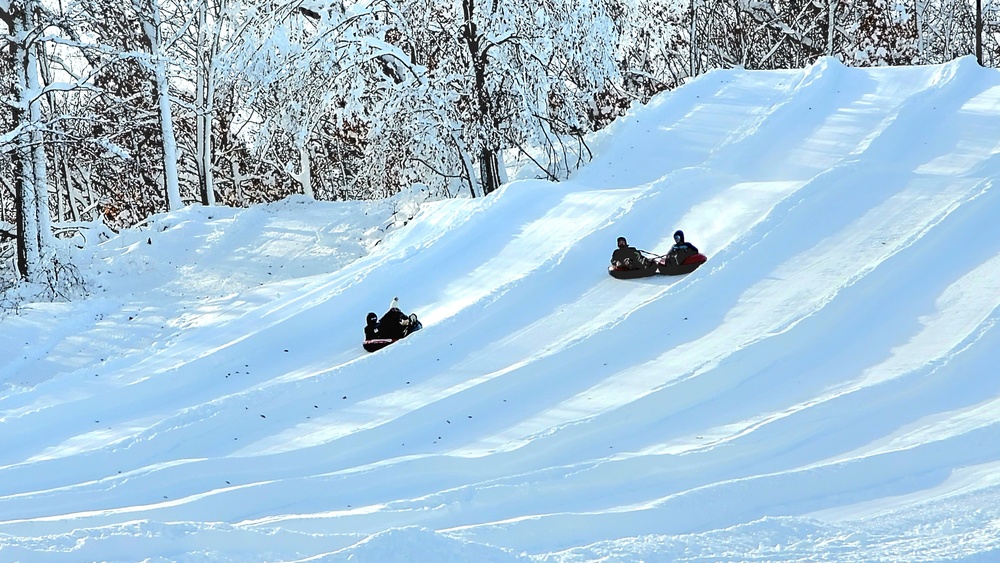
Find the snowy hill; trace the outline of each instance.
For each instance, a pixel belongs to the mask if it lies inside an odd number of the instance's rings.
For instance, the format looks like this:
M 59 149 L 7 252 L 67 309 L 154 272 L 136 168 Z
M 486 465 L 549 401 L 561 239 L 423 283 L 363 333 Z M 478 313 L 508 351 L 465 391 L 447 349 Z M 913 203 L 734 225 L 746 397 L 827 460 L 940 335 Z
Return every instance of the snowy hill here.
M 372 245 L 392 206 L 288 201 L 246 210 L 189 208 L 87 249 L 86 274 L 101 285 L 91 298 L 70 304 L 36 305 L 0 319 L 0 561 L 841 561 L 1000 561 L 1000 188 L 1000 73 L 966 58 L 943 66 L 851 70 L 827 59 L 805 70 L 713 72 L 632 112 L 590 141 L 596 159 L 568 182 L 517 181 L 490 198 L 426 203 L 413 220 Z M 619 282 L 605 272 L 617 235 L 654 254 L 666 252 L 680 227 L 710 260 L 691 275 Z M 360 348 L 365 313 L 383 312 L 394 295 L 426 328 L 373 355 Z

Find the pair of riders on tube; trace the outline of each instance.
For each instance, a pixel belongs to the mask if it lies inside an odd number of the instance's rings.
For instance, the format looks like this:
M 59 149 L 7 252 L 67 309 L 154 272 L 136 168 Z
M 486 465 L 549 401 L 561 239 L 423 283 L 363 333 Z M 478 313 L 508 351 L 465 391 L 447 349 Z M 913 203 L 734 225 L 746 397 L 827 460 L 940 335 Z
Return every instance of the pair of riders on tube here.
M 380 318 L 373 312 L 368 313 L 366 320 L 365 334 L 366 340 L 385 339 L 399 340 L 418 328 L 418 321 L 415 314 L 407 315 L 400 310 L 398 297 L 394 297 L 387 312 Z
M 617 268 L 626 268 L 631 270 L 646 269 L 653 266 L 653 260 L 643 255 L 641 251 L 629 245 L 625 237 L 617 237 L 617 249 L 612 253 L 611 264 Z M 663 258 L 663 263 L 679 265 L 687 258 L 699 252 L 693 244 L 684 240 L 684 233 L 678 229 L 674 234 L 675 243 Z

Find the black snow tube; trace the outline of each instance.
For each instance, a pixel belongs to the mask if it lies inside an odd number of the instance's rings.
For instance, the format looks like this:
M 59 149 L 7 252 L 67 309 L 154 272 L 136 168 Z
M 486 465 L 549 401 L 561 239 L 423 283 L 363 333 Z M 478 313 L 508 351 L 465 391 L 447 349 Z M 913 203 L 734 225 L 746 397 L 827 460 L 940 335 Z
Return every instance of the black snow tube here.
M 617 279 L 633 279 L 647 277 L 655 275 L 659 268 L 654 264 L 649 267 L 638 269 L 630 269 L 622 267 L 609 266 L 608 271 L 611 276 Z
M 390 338 L 378 338 L 376 339 L 368 339 L 363 342 L 363 348 L 369 352 L 374 352 L 392 344 L 402 339 L 403 338 L 388 339 Z M 408 331 L 407 336 L 421 329 L 423 325 L 418 319 L 415 326 Z

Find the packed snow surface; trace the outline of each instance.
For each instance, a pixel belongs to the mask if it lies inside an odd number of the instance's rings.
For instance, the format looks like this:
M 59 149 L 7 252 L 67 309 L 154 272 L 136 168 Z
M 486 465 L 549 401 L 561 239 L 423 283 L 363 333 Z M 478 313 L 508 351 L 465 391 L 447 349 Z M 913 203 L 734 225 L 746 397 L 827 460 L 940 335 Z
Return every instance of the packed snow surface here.
M 68 303 L 25 305 L 0 317 L 0 561 L 145 561 L 575 562 L 590 561 L 1000 561 L 1000 187 L 1000 74 L 967 58 L 936 66 L 851 70 L 827 58 L 804 70 L 712 72 L 631 112 L 588 142 L 596 158 L 566 183 L 516 180 L 491 197 L 427 202 L 407 213 L 406 197 L 375 203 L 313 202 L 300 198 L 244 209 L 189 207 L 103 241 L 80 242 L 79 267 L 91 284 L 91 296 Z M 667 251 L 678 228 L 710 258 L 690 275 L 617 281 L 605 271 L 617 236 L 656 255 Z M 394 295 L 425 329 L 373 355 L 362 350 L 364 316 L 383 312 Z

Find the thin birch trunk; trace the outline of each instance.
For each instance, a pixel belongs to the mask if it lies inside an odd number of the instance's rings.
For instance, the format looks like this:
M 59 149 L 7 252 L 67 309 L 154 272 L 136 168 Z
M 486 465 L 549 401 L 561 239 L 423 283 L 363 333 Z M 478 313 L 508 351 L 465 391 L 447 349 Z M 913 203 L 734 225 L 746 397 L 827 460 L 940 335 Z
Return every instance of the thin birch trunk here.
M 836 15 L 836 5 L 838 0 L 828 0 L 828 20 L 827 43 L 827 56 L 833 56 L 835 52 L 834 50 Z
M 198 72 L 196 83 L 196 154 L 202 203 L 207 206 L 215 204 L 215 195 L 213 169 L 212 127 L 214 111 L 214 81 L 212 69 L 213 48 L 206 49 L 208 24 L 206 1 L 202 1 L 199 7 L 199 23 L 197 52 Z
M 299 147 L 299 172 L 291 174 L 295 180 L 299 182 L 302 187 L 304 195 L 310 199 L 315 199 L 315 195 L 311 183 L 311 158 L 306 142 Z
M 149 13 L 143 16 L 143 30 L 149 42 L 153 67 L 163 146 L 163 160 L 165 188 L 169 211 L 180 209 L 183 205 L 180 194 L 177 166 L 178 162 L 178 154 L 170 104 L 167 62 L 161 41 L 161 16 L 157 0 L 149 0 L 145 7 L 149 9 Z

